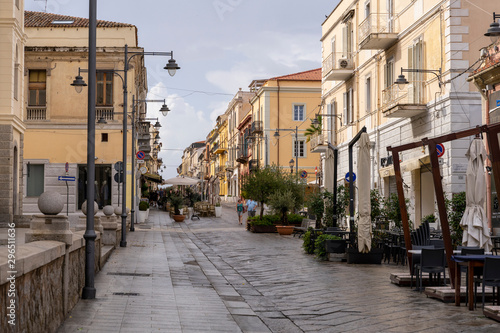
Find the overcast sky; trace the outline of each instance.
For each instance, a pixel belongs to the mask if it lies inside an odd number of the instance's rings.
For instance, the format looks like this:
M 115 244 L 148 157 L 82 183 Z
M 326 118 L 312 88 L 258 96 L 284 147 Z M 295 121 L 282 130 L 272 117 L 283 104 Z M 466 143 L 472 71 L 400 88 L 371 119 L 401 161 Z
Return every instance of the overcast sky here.
M 171 112 L 165 119 L 156 113 L 160 106 L 148 103 L 148 117 L 159 116 L 162 126 L 160 134 L 164 150 L 159 154 L 167 167 L 162 174 L 165 179 L 177 176 L 176 168 L 181 162 L 182 150 L 194 142 L 204 140 L 215 123 L 215 119 L 227 109 L 228 104 L 239 88 L 247 90 L 252 80 L 284 75 L 321 67 L 321 25 L 340 0 L 316 0 L 310 1 L 288 0 L 180 0 L 174 1 L 158 0 L 98 0 L 97 19 L 134 24 L 138 29 L 139 45 L 147 51 L 174 51 L 174 57 L 181 68 L 173 78 L 163 70 L 167 59 L 153 56 L 146 58 L 150 99 L 166 99 Z M 25 9 L 88 18 L 88 2 L 72 0 L 25 0 Z

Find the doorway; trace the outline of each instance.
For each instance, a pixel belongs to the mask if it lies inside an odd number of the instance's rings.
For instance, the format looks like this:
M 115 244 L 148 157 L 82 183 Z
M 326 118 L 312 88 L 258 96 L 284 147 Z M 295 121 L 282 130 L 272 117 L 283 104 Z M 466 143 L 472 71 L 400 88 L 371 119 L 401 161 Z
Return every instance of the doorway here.
M 98 204 L 100 210 L 107 205 L 111 205 L 112 200 L 111 199 L 112 195 L 111 190 L 111 165 L 95 165 L 95 185 L 94 189 L 95 193 L 95 200 Z M 81 206 L 87 198 L 87 165 L 78 165 L 78 209 L 81 209 Z

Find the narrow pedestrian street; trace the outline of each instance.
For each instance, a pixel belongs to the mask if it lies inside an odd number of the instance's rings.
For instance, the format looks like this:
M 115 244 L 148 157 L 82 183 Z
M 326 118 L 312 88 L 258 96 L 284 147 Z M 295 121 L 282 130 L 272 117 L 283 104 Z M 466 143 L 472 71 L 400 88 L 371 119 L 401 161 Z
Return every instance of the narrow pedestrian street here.
M 149 220 L 127 235 L 128 247 L 115 249 L 104 268 L 95 278 L 96 299 L 80 301 L 67 317 L 59 332 L 311 332 L 494 332 L 499 330 L 498 323 L 484 317 L 480 310 L 468 311 L 465 306 L 458 308 L 453 303 L 443 303 L 411 290 L 407 287 L 399 287 L 390 283 L 389 275 L 393 272 L 406 271 L 406 267 L 392 265 L 349 265 L 339 262 L 321 262 L 303 252 L 301 239 L 277 234 L 254 234 L 239 225 L 234 205 L 223 204 L 222 218 L 204 218 L 175 223 L 166 212 L 151 209 Z

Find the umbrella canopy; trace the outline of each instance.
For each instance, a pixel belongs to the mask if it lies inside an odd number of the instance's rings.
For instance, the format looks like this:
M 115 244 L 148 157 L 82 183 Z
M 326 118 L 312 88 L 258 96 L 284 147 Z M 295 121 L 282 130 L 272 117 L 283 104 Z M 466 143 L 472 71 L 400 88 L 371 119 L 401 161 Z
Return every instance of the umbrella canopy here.
M 333 180 L 334 174 L 335 163 L 334 154 L 331 149 L 328 149 L 326 153 L 325 166 L 326 173 L 325 171 L 324 174 L 324 186 L 328 191 L 333 192 L 334 182 L 338 181 L 334 178 Z
M 369 135 L 366 133 L 362 133 L 359 140 L 358 152 L 357 169 L 358 204 L 358 249 L 360 253 L 368 253 L 371 249 L 371 241 L 372 231 L 371 216 L 370 193 L 370 146 Z
M 486 151 L 482 141 L 477 138 L 472 141 L 466 155 L 469 161 L 466 173 L 466 207 L 460 223 L 464 231 L 462 241 L 463 245 L 468 247 L 475 246 L 486 249 L 484 250 L 489 252 L 492 246 L 487 223 L 487 219 L 484 207 L 486 196 L 486 181 L 484 167 L 484 162 L 486 158 Z
M 187 177 L 177 176 L 178 177 L 171 178 L 164 181 L 164 184 L 181 185 L 194 185 L 200 182 L 201 180 L 199 179 Z

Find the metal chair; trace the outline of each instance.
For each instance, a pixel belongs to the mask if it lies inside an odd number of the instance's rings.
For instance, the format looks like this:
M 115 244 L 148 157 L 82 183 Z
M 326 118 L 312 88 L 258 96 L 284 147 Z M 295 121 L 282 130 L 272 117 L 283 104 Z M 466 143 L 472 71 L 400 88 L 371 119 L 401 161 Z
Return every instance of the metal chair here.
M 412 288 L 413 280 L 413 276 L 417 277 L 416 278 L 416 282 L 417 288 L 418 291 L 419 285 L 419 267 L 418 265 L 420 264 L 421 254 L 413 254 L 412 257 L 412 266 L 410 272 L 411 277 L 410 278 L 410 288 Z M 421 250 L 425 248 L 428 249 L 434 249 L 434 247 L 433 246 L 429 246 L 413 245 L 412 248 L 414 250 Z
M 497 291 L 497 295 L 496 297 L 498 306 L 500 299 L 500 290 L 497 289 L 500 288 L 500 258 L 492 257 L 486 257 L 484 264 L 482 284 L 482 307 L 484 311 L 485 297 L 485 286 L 489 286 L 493 287 L 493 302 L 495 299 L 495 288 Z
M 480 255 L 485 253 L 484 249 L 483 249 L 476 247 L 460 247 L 461 255 Z M 483 270 L 481 267 L 478 267 L 474 268 L 474 274 L 475 278 L 474 280 L 475 284 L 474 301 L 474 307 L 476 307 L 476 301 L 477 287 L 481 282 L 481 275 L 483 274 Z M 466 272 L 466 284 L 468 287 L 468 278 L 469 280 L 468 268 L 465 266 L 461 266 L 460 269 L 460 275 L 462 272 Z M 466 306 L 468 303 L 468 293 L 466 293 Z
M 422 291 L 422 277 L 423 273 L 429 273 L 430 275 L 437 274 L 438 286 L 440 283 L 440 274 L 442 271 L 444 278 L 444 284 L 446 284 L 446 259 L 444 249 L 429 249 L 423 248 L 418 269 L 419 270 L 420 286 L 419 290 Z

